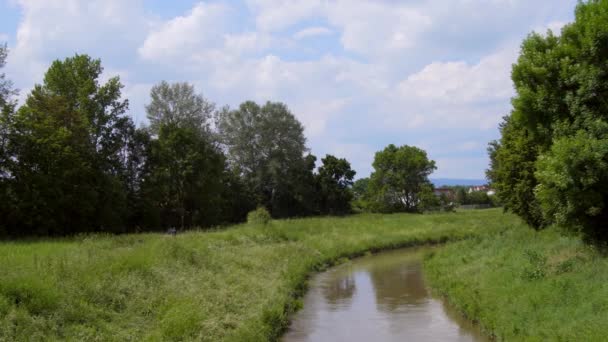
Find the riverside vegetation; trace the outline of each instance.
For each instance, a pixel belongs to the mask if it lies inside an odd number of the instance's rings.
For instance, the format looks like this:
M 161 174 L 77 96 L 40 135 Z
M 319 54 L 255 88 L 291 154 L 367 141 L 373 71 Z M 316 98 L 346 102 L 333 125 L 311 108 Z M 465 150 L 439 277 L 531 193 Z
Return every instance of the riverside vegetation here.
M 433 289 L 469 318 L 479 323 L 488 335 L 494 336 L 497 340 L 516 341 L 605 341 L 608 331 L 608 261 L 603 253 L 584 243 L 579 237 L 564 235 L 554 227 L 538 232 L 529 229 L 527 225 L 520 223 L 510 223 L 494 234 L 480 235 L 472 239 L 451 244 L 436 250 L 425 262 L 425 272 Z
M 605 323 L 608 318 L 608 260 L 578 237 L 565 235 L 553 228 L 538 232 L 532 230 L 516 216 L 491 209 L 485 210 L 423 215 L 405 214 L 363 214 L 340 218 L 310 218 L 272 221 L 267 224 L 245 224 L 218 231 L 194 231 L 172 236 L 156 234 L 113 235 L 93 235 L 45 241 L 4 242 L 0 249 L 0 340 L 26 341 L 59 340 L 152 340 L 253 341 L 277 340 L 288 325 L 290 314 L 299 308 L 309 275 L 352 257 L 375 251 L 418 245 L 450 242 L 425 257 L 425 273 L 433 290 L 444 297 L 467 317 L 479 323 L 485 333 L 500 340 L 601 340 L 608 332 Z
M 400 214 L 388 215 L 363 214 L 342 218 L 312 218 L 272 221 L 266 225 L 250 224 L 236 226 L 220 231 L 183 233 L 174 237 L 160 234 L 110 235 L 93 235 L 45 241 L 4 242 L 0 246 L 0 335 L 0 340 L 27 341 L 60 340 L 160 340 L 249 341 L 276 340 L 287 326 L 289 315 L 301 305 L 298 299 L 304 292 L 307 277 L 312 273 L 344 260 L 371 251 L 473 238 L 496 234 L 520 223 L 515 216 L 494 210 L 425 215 Z

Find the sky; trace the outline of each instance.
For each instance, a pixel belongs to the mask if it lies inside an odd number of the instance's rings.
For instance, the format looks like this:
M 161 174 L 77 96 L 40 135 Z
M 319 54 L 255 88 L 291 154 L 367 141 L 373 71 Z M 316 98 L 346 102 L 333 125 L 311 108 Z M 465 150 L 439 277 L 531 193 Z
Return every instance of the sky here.
M 219 106 L 235 107 L 247 100 L 284 102 L 303 124 L 311 152 L 320 158 L 328 154 L 348 159 L 361 178 L 370 175 L 374 153 L 389 144 L 418 146 L 438 163 L 434 178 L 483 178 L 488 165 L 487 142 L 499 138 L 498 123 L 511 111 L 510 99 L 515 95 L 509 73 L 516 60 L 521 42 L 530 32 L 558 31 L 565 24 L 572 21 L 576 0 L 217 0 L 210 1 L 166 0 L 0 0 L 0 43 L 6 42 L 10 50 L 5 72 L 20 90 L 20 100 L 24 99 L 33 86 L 41 81 L 51 61 L 85 53 L 102 60 L 105 79 L 118 75 L 125 86 L 123 94 L 130 102 L 130 114 L 138 125 L 146 124 L 145 109 L 151 87 L 162 80 L 192 83 L 200 93 Z

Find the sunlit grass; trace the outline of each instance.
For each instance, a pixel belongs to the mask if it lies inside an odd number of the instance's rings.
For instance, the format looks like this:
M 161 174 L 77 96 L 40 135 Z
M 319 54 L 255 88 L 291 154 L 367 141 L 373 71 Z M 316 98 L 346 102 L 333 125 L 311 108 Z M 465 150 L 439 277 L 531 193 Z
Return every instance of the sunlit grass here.
M 479 321 L 483 328 L 495 335 L 498 340 L 517 341 L 605 341 L 608 331 L 608 260 L 573 236 L 563 236 L 553 228 L 545 231 L 536 232 L 521 224 L 513 224 L 505 227 L 503 232 L 496 235 L 489 235 L 450 244 L 438 250 L 425 263 L 427 276 L 435 291 L 446 296 L 450 302 L 471 318 Z

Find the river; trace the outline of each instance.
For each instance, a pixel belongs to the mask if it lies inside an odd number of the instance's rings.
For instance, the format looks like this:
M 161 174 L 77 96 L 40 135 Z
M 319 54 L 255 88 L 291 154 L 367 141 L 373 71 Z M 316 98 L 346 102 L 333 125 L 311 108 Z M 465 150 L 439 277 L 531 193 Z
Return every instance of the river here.
M 340 342 L 375 341 L 487 341 L 477 327 L 452 310 L 439 299 L 432 297 L 424 279 L 422 261 L 424 253 L 433 247 L 424 247 L 392 251 L 363 257 L 338 266 L 317 275 L 311 279 L 309 291 L 305 294 L 303 309 L 295 314 L 289 329 L 283 338 L 283 342 L 325 341 Z

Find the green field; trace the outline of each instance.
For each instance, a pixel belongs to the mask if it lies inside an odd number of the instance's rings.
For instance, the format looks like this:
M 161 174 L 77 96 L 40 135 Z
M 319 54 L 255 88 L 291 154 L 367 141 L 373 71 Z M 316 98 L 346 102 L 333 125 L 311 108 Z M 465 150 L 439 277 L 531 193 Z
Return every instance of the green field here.
M 313 272 L 350 257 L 369 251 L 472 237 L 499 231 L 518 222 L 516 217 L 491 210 L 451 214 L 415 215 L 360 215 L 343 218 L 316 218 L 276 221 L 265 227 L 243 225 L 216 232 L 190 232 L 174 237 L 156 234 L 112 236 L 90 236 L 72 239 L 28 242 L 3 242 L 0 249 L 0 340 L 34 341 L 39 340 L 157 340 L 256 341 L 274 340 L 288 324 L 288 314 L 300 305 L 298 300 L 305 288 L 305 279 Z
M 443 214 L 419 215 L 359 215 L 342 218 L 316 218 L 274 221 L 268 226 L 243 225 L 216 232 L 190 232 L 173 237 L 157 234 L 110 236 L 85 236 L 63 240 L 4 242 L 0 246 L 0 340 L 14 341 L 71 340 L 153 340 L 256 341 L 276 340 L 288 324 L 289 314 L 299 307 L 307 277 L 313 272 L 366 252 L 430 243 L 453 241 L 427 257 L 425 263 L 430 284 L 472 319 L 479 321 L 489 334 L 509 340 L 594 340 L 606 335 L 608 316 L 608 262 L 573 237 L 563 237 L 552 230 L 537 233 L 524 226 L 519 219 L 497 209 Z
M 488 333 L 495 336 L 497 340 L 518 341 L 605 341 L 608 335 L 608 259 L 576 238 L 561 235 L 554 228 L 537 232 L 523 225 L 515 225 L 498 234 L 484 236 L 447 245 L 428 257 L 425 263 L 427 277 L 436 292 L 442 294 L 468 317 L 479 322 Z

